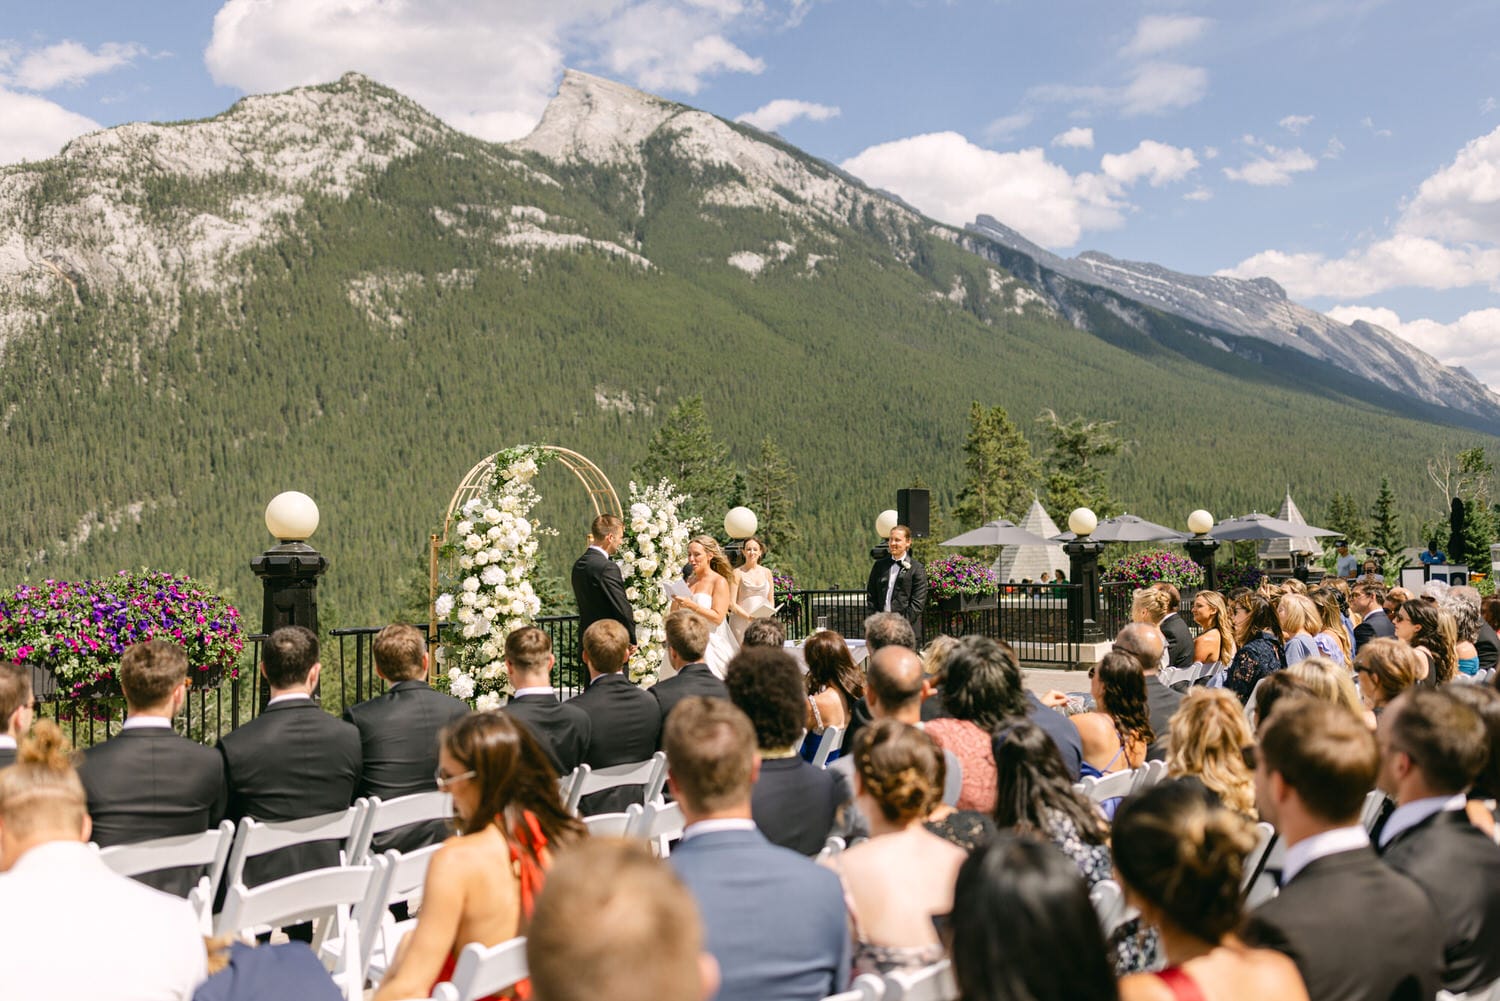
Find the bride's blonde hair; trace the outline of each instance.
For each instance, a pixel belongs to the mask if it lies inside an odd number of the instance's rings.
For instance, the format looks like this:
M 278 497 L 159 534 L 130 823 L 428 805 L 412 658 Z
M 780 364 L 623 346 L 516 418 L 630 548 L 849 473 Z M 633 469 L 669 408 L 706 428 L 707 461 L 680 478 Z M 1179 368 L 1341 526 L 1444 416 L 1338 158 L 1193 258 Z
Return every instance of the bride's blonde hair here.
M 701 534 L 691 538 L 690 543 L 697 543 L 708 553 L 710 569 L 723 577 L 732 588 L 734 584 L 733 569 L 718 542 L 711 535 Z

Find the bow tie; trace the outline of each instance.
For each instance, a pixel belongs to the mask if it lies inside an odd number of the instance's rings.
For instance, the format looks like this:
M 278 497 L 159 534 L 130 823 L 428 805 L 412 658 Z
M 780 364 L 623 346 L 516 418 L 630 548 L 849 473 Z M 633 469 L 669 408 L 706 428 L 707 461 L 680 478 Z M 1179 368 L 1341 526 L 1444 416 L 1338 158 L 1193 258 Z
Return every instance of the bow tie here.
M 903 570 L 906 570 L 910 568 L 910 562 L 909 558 L 904 558 L 897 560 L 893 560 L 894 563 Z

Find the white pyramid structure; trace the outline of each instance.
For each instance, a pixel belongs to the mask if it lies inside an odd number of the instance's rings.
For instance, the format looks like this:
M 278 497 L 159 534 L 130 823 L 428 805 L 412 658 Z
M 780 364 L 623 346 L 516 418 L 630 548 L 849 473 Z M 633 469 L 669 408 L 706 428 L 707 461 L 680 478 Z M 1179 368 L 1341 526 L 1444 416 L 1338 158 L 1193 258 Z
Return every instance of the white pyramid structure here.
M 1068 557 L 1060 544 L 1053 543 L 1045 545 L 1004 546 L 992 568 L 1002 583 L 1018 582 L 1025 578 L 1039 583 L 1042 573 L 1054 574 L 1058 569 L 1069 569 Z M 1059 530 L 1037 498 L 1018 526 L 1046 539 L 1059 534 Z
M 1317 554 L 1322 552 L 1322 546 L 1317 538 L 1306 536 L 1262 541 L 1258 546 L 1258 557 L 1265 562 L 1292 565 L 1294 553 Z M 1307 525 L 1305 519 L 1288 491 L 1276 517 L 1294 524 Z

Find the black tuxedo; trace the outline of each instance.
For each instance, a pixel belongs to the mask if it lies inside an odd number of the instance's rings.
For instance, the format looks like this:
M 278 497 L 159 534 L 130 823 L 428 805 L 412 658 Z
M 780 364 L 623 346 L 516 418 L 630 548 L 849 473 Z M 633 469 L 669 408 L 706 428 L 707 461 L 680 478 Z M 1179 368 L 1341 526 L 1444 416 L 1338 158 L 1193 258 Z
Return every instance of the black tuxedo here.
M 1500 637 L 1489 623 L 1481 620 L 1480 631 L 1475 643 L 1481 670 L 1495 668 L 1500 661 Z
M 1147 751 L 1147 760 L 1165 760 L 1167 752 L 1167 742 L 1170 720 L 1180 706 L 1183 696 L 1164 684 L 1155 673 L 1146 676 L 1145 684 L 1149 717 L 1155 737 Z
M 891 598 L 891 610 L 907 618 L 920 635 L 921 619 L 927 600 L 928 584 L 924 565 L 908 553 L 904 562 L 909 565 L 900 569 Z M 884 611 L 890 573 L 894 562 L 888 555 L 874 562 L 867 584 L 867 611 L 874 613 Z
M 266 822 L 292 820 L 329 813 L 347 808 L 356 796 L 362 761 L 360 730 L 330 715 L 313 699 L 298 699 L 268 706 L 256 718 L 225 735 L 217 745 L 225 760 L 225 775 L 229 790 L 228 815 L 232 820 L 247 816 Z M 308 870 L 339 865 L 339 844 L 327 842 L 292 847 L 247 860 L 245 883 L 252 886 Z
M 1461 994 L 1500 980 L 1500 848 L 1470 823 L 1462 810 L 1440 812 L 1398 835 L 1381 850 L 1382 860 L 1423 887 L 1440 917 L 1445 936 L 1443 988 Z
M 1310 998 L 1320 1001 L 1427 1001 L 1434 997 L 1440 983 L 1443 932 L 1430 902 L 1418 885 L 1381 863 L 1371 848 L 1363 847 L 1314 860 L 1292 878 L 1279 895 L 1258 908 L 1247 920 L 1244 937 L 1249 944 L 1276 949 L 1293 959 L 1302 975 Z
M 586 759 L 591 740 L 593 725 L 590 717 L 586 711 L 573 704 L 573 700 L 562 703 L 555 694 L 538 694 L 510 698 L 503 710 L 523 724 L 538 741 L 561 776 L 567 775 Z
M 672 709 L 683 699 L 690 696 L 729 698 L 726 683 L 720 679 L 703 663 L 687 664 L 673 677 L 660 682 L 649 690 L 658 702 L 661 722 L 663 728 Z
M 424 679 L 395 682 L 386 693 L 348 708 L 342 717 L 360 731 L 361 761 L 356 796 L 377 796 L 385 801 L 412 794 L 436 791 L 434 775 L 438 765 L 438 736 L 440 729 L 470 713 L 470 707 L 460 700 L 434 690 Z M 393 849 L 410 852 L 443 839 L 449 832 L 446 822 L 432 821 L 376 835 L 372 849 L 378 853 Z
M 167 727 L 129 728 L 104 743 L 88 749 L 79 772 L 87 794 L 89 813 L 93 820 L 92 839 L 102 847 L 139 842 L 168 836 L 196 834 L 211 829 L 223 819 L 227 798 L 222 758 L 213 749 L 182 737 Z M 143 874 L 140 881 L 159 889 L 184 897 L 203 873 L 202 867 L 184 867 Z
M 1158 625 L 1165 638 L 1169 665 L 1175 668 L 1188 668 L 1194 663 L 1193 653 L 1194 639 L 1191 629 L 1180 613 L 1171 613 Z
M 625 594 L 623 579 L 618 565 L 601 550 L 592 546 L 573 564 L 571 583 L 579 613 L 579 637 L 595 622 L 604 619 L 612 619 L 621 623 L 627 630 L 632 646 L 637 642 L 633 609 Z
M 585 761 L 594 769 L 643 761 L 652 757 L 658 747 L 661 725 L 660 705 L 649 693 L 633 684 L 621 671 L 596 677 L 584 691 L 570 700 L 571 704 L 587 713 L 591 722 L 591 737 Z M 622 811 L 630 803 L 638 800 L 642 792 L 641 786 L 625 786 L 588 796 L 580 803 L 580 812 L 585 815 Z
M 1355 627 L 1353 633 L 1354 648 L 1356 652 L 1372 639 L 1382 637 L 1394 637 L 1394 626 L 1382 608 L 1376 608 Z
M 818 768 L 794 755 L 786 758 L 769 758 L 762 761 L 759 776 L 752 790 L 752 816 L 758 828 L 771 843 L 814 857 L 820 852 L 833 828 L 838 808 L 852 798 L 848 781 L 840 771 Z

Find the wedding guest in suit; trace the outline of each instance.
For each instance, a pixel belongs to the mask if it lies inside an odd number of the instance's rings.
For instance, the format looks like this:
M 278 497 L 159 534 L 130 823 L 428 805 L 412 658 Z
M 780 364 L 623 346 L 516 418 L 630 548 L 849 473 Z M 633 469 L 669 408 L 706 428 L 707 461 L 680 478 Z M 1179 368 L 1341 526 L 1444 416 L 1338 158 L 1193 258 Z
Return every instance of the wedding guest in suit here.
M 1153 584 L 1151 589 L 1159 591 L 1167 596 L 1167 613 L 1157 624 L 1166 641 L 1169 665 L 1176 668 L 1184 668 L 1193 665 L 1194 638 L 1191 629 L 1180 613 L 1181 595 L 1179 589 L 1169 582 L 1160 581 Z
M 166 640 L 152 640 L 129 647 L 123 654 L 117 675 L 127 703 L 127 717 L 118 736 L 87 750 L 80 772 L 93 822 L 93 840 L 102 847 L 204 832 L 223 819 L 226 803 L 223 758 L 211 748 L 176 734 L 171 725 L 187 696 L 188 659 L 181 646 Z M 202 873 L 198 866 L 144 874 L 142 882 L 179 896 L 186 896 Z
M 1466 791 L 1483 769 L 1490 751 L 1485 723 L 1474 709 L 1443 691 L 1416 687 L 1400 696 L 1382 717 L 1376 737 L 1382 754 L 1378 787 L 1396 802 L 1396 808 L 1375 833 L 1377 848 L 1384 862 L 1421 885 L 1435 907 L 1445 934 L 1442 988 L 1456 994 L 1481 990 L 1500 978 L 1500 847 L 1468 821 Z
M 918 650 L 915 630 L 911 622 L 902 615 L 894 612 L 877 612 L 866 617 L 863 624 L 867 657 L 872 657 L 881 649 L 888 646 L 898 646 L 914 651 Z M 872 718 L 870 709 L 864 698 L 860 697 L 851 704 L 848 724 L 844 739 L 845 746 L 851 746 L 860 729 L 870 723 Z M 925 721 L 942 714 L 940 698 L 935 697 L 924 702 L 922 717 Z M 931 707 L 934 711 L 929 713 L 929 703 L 936 703 Z
M 894 612 L 906 618 L 915 631 L 920 631 L 922 614 L 926 605 L 928 586 L 924 565 L 910 555 L 911 531 L 907 526 L 897 525 L 888 536 L 889 555 L 877 560 L 872 568 L 867 585 L 866 605 L 869 612 Z
M 1281 700 L 1260 732 L 1255 774 L 1257 804 L 1261 817 L 1273 824 L 1287 847 L 1280 894 L 1253 912 L 1243 933 L 1247 943 L 1287 953 L 1298 966 L 1310 997 L 1335 1001 L 1376 998 L 1433 998 L 1438 987 L 1442 961 L 1442 930 L 1428 898 L 1417 884 L 1380 863 L 1359 820 L 1365 796 L 1375 783 L 1379 761 L 1375 737 L 1361 720 L 1343 707 L 1310 699 Z
M 1445 690 L 1447 694 L 1458 699 L 1478 713 L 1485 726 L 1488 751 L 1486 762 L 1467 792 L 1467 811 L 1470 821 L 1489 839 L 1500 841 L 1496 833 L 1496 818 L 1490 807 L 1500 796 L 1500 689 L 1490 685 L 1454 685 Z
M 1349 601 L 1351 610 L 1361 616 L 1361 621 L 1353 629 L 1353 647 L 1356 654 L 1363 645 L 1373 639 L 1381 637 L 1394 637 L 1394 629 L 1384 608 L 1385 590 L 1381 585 L 1361 582 L 1352 586 Z
M 416 928 L 408 934 L 374 998 L 385 1001 L 429 996 L 437 983 L 451 979 L 459 952 L 471 942 L 490 947 L 520 935 L 542 889 L 554 854 L 587 837 L 584 824 L 566 811 L 558 792 L 558 775 L 529 731 L 505 713 L 474 712 L 442 731 L 437 785 L 452 794 L 460 834 L 444 843 L 432 857 L 424 883 L 423 902 Z
M 29 667 L 13 662 L 0 662 L 0 769 L 14 762 L 18 739 L 26 733 L 32 724 L 34 699 Z
M 551 869 L 527 931 L 526 958 L 535 1001 L 710 1001 L 719 986 L 718 964 L 704 949 L 703 926 L 691 893 L 666 862 L 655 858 L 645 843 L 620 839 L 588 839 L 561 856 Z
M 779 620 L 773 618 L 753 620 L 746 628 L 740 648 L 761 646 L 762 647 L 782 648 L 785 642 L 785 630 Z
M 443 727 L 468 714 L 470 707 L 464 702 L 430 688 L 427 679 L 431 660 L 421 631 L 408 625 L 392 624 L 382 629 L 373 639 L 371 649 L 375 672 L 391 686 L 386 693 L 348 708 L 342 717 L 360 731 L 362 763 L 356 796 L 378 796 L 384 801 L 434 790 L 438 753 L 438 735 Z M 392 849 L 408 852 L 443 839 L 449 831 L 445 821 L 431 821 L 375 835 L 373 848 L 377 853 Z
M 0 923 L 5 962 L 3 995 L 14 999 L 108 999 L 122 1001 L 187 1001 L 207 974 L 205 949 L 194 910 L 185 902 L 113 872 L 87 844 L 91 831 L 84 788 L 71 765 L 67 742 L 54 722 L 42 719 L 21 742 L 15 764 L 0 771 Z
M 1112 649 L 1132 654 L 1141 665 L 1144 674 L 1147 707 L 1152 729 L 1155 737 L 1147 749 L 1147 760 L 1166 760 L 1171 718 L 1182 701 L 1182 694 L 1174 691 L 1160 680 L 1159 669 L 1166 641 L 1157 627 L 1147 622 L 1133 622 L 1123 627 L 1114 640 Z
M 1166 956 L 1166 967 L 1155 972 L 1136 973 L 1121 980 L 1121 1001 L 1156 1001 L 1169 998 L 1270 998 L 1304 1001 L 1308 996 L 1295 965 L 1285 956 L 1269 950 L 1245 949 L 1234 936 L 1242 918 L 1239 888 L 1244 857 L 1256 845 L 1255 827 L 1243 813 L 1223 808 L 1211 791 L 1194 782 L 1165 782 L 1130 798 L 1117 812 L 1112 831 L 1114 861 L 1128 900 L 1139 909 L 1145 921 L 1157 930 Z
M 708 643 L 709 629 L 701 616 L 685 610 L 669 613 L 664 624 L 666 634 L 668 659 L 676 674 L 652 687 L 649 692 L 657 700 L 663 727 L 671 711 L 681 699 L 690 696 L 729 698 L 725 682 L 719 679 L 702 660 Z
M 618 623 L 626 630 L 630 649 L 636 646 L 634 610 L 627 597 L 620 569 L 611 557 L 624 540 L 624 524 L 617 516 L 605 514 L 594 518 L 590 528 L 590 545 L 574 564 L 571 575 L 571 583 L 579 613 L 579 634 L 585 633 L 594 622 L 608 619 Z
M 754 823 L 769 841 L 810 856 L 818 854 L 832 830 L 840 808 L 852 798 L 852 791 L 840 774 L 804 762 L 793 747 L 804 730 L 806 699 L 801 673 L 791 655 L 782 650 L 757 648 L 739 653 L 730 663 L 727 685 L 731 701 L 753 722 L 761 763 L 752 798 Z
M 770 843 L 752 820 L 751 793 L 759 768 L 754 727 L 742 711 L 720 699 L 691 697 L 681 702 L 667 723 L 665 738 L 670 788 L 681 806 L 686 825 L 682 840 L 668 860 L 696 899 L 706 935 L 706 946 L 719 965 L 722 980 L 716 1001 L 809 1001 L 843 990 L 849 982 L 851 943 L 842 891 L 837 876 L 796 853 Z M 737 659 L 750 658 L 760 651 L 743 651 Z
M 1483 624 L 1476 645 L 1480 659 L 1481 670 L 1495 669 L 1500 661 L 1500 638 L 1496 632 L 1496 623 L 1500 621 L 1500 598 L 1492 595 L 1483 598 L 1480 603 Z
M 591 733 L 585 762 L 595 769 L 640 762 L 652 757 L 658 745 L 661 729 L 660 705 L 649 693 L 633 684 L 624 672 L 631 644 L 625 628 L 611 619 L 603 619 L 590 626 L 583 634 L 581 651 L 590 677 L 589 687 L 569 701 L 589 716 Z M 580 812 L 585 816 L 626 810 L 630 803 L 640 801 L 645 788 L 635 785 L 618 787 L 586 796 L 580 803 Z
M 504 658 L 513 693 L 502 709 L 523 724 L 539 742 L 559 775 L 566 776 L 586 760 L 594 726 L 588 712 L 571 700 L 561 701 L 550 683 L 555 660 L 551 639 L 545 631 L 534 626 L 525 626 L 509 632 L 505 641 Z
M 314 697 L 321 668 L 317 635 L 303 626 L 288 626 L 276 630 L 263 642 L 260 669 L 270 689 L 270 702 L 259 716 L 222 737 L 218 746 L 224 758 L 228 797 L 227 816 L 236 820 L 246 816 L 265 822 L 301 819 L 346 809 L 354 799 L 362 763 L 360 730 L 326 713 Z M 294 846 L 247 860 L 245 881 L 249 887 L 312 869 L 339 865 L 339 844 L 334 841 Z

